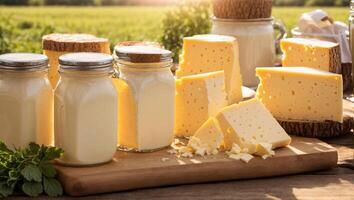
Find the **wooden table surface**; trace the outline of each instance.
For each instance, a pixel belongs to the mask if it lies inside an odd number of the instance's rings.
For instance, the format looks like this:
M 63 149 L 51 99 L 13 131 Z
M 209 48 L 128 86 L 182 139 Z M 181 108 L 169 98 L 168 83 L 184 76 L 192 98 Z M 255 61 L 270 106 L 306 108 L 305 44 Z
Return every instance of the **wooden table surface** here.
M 144 189 L 115 193 L 106 194 L 76 198 L 66 196 L 54 199 L 81 199 L 85 200 L 94 199 L 104 200 L 117 199 L 205 199 L 288 199 L 329 199 L 354 200 L 354 134 L 348 134 L 348 135 L 336 138 L 323 140 L 334 146 L 338 151 L 339 157 L 338 166 L 330 170 L 309 173 L 296 175 L 270 178 L 238 181 L 234 181 L 200 184 L 165 187 L 161 188 Z M 34 198 L 12 197 L 7 199 L 20 200 L 32 199 Z M 47 197 L 41 197 L 37 200 L 52 199 Z

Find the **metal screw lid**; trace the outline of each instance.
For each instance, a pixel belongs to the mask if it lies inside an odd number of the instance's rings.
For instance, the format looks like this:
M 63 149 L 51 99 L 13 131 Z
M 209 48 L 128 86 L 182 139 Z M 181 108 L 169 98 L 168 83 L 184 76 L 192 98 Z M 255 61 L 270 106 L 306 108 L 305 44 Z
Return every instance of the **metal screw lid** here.
M 37 71 L 44 70 L 48 69 L 48 60 L 47 56 L 41 54 L 27 53 L 7 53 L 9 54 L 4 54 L 0 55 L 0 69 L 18 71 Z
M 120 60 L 135 63 L 152 63 L 167 62 L 171 62 L 172 60 L 172 52 L 168 50 L 156 46 L 148 45 L 134 45 L 132 46 L 116 46 L 115 49 L 115 54 L 118 58 Z
M 77 53 L 73 53 L 65 54 L 59 57 L 60 70 L 64 70 L 69 69 L 86 71 L 91 70 L 113 70 L 113 58 L 111 55 L 102 53 L 86 52 L 81 52 Z

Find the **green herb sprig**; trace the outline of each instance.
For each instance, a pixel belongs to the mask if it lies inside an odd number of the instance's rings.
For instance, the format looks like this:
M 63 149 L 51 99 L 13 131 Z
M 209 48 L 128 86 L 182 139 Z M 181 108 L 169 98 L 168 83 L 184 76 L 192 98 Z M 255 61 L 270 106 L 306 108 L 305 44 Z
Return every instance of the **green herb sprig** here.
M 56 170 L 51 162 L 53 160 L 61 157 L 63 153 L 62 149 L 55 147 L 49 147 L 42 145 L 31 143 L 25 148 L 12 150 L 8 148 L 4 142 L 0 141 L 0 198 L 7 197 L 15 193 L 23 193 L 29 196 L 34 197 L 38 196 L 44 192 L 46 194 L 53 197 L 59 196 L 63 194 L 63 190 L 61 184 L 56 178 Z

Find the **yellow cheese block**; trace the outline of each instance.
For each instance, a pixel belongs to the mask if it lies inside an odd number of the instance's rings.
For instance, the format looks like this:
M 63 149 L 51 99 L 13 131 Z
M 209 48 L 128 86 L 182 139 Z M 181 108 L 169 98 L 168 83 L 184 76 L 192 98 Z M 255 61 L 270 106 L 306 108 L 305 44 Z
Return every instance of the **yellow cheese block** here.
M 286 121 L 323 121 L 328 120 L 340 122 L 343 122 L 342 87 L 342 77 L 341 75 L 305 67 L 271 67 L 267 68 L 257 68 L 256 73 L 260 80 L 261 81 L 257 91 L 257 97 L 270 111 L 276 119 Z
M 118 139 L 117 143 L 122 147 L 129 148 L 138 149 L 137 126 L 135 122 L 137 121 L 137 105 L 134 97 L 133 92 L 129 86 L 124 80 L 115 78 L 114 77 L 113 82 L 116 87 L 118 91 L 118 106 L 119 110 L 118 115 Z
M 195 154 L 203 156 L 206 155 L 214 155 L 218 153 L 218 149 L 221 145 L 223 140 L 223 134 L 216 119 L 214 117 L 210 117 L 196 132 L 190 139 L 188 145 L 190 147 L 194 150 Z
M 239 51 L 237 39 L 231 36 L 211 35 L 195 35 L 197 36 L 183 38 L 183 52 L 180 63 L 179 68 L 176 72 L 176 76 L 179 78 L 184 76 L 196 74 L 221 70 L 225 70 L 225 74 L 226 91 L 228 95 L 228 100 L 229 104 L 236 103 L 242 100 L 242 89 L 241 91 L 242 81 L 240 72 L 239 57 Z
M 175 121 L 175 136 L 192 136 L 210 116 L 215 116 L 219 110 L 227 105 L 227 95 L 225 91 L 224 72 L 222 71 L 216 71 L 218 72 L 213 72 L 195 75 L 186 76 L 176 80 L 176 88 Z
M 285 66 L 300 66 L 309 67 L 326 71 L 337 73 L 341 73 L 341 64 L 340 49 L 339 44 L 331 42 L 313 39 L 297 38 L 289 38 L 281 40 L 281 47 L 284 54 L 282 65 Z
M 257 145 L 261 143 L 268 143 L 272 145 L 272 149 L 285 146 L 291 143 L 291 139 L 288 135 L 262 103 L 258 99 L 253 99 L 229 106 L 221 110 L 221 111 L 216 117 L 224 134 L 224 141 L 225 149 L 228 150 L 232 149 L 234 143 L 240 146 L 241 149 L 250 147 L 257 148 Z M 250 154 L 257 153 L 257 149 L 253 150 L 249 149 L 247 152 Z

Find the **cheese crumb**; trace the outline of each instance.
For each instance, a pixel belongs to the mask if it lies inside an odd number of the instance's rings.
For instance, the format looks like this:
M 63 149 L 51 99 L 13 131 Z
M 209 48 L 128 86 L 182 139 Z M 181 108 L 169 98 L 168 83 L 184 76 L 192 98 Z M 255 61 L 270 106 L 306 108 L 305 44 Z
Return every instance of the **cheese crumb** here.
M 171 159 L 169 158 L 164 157 L 162 158 L 161 159 L 162 162 L 165 162 Z

